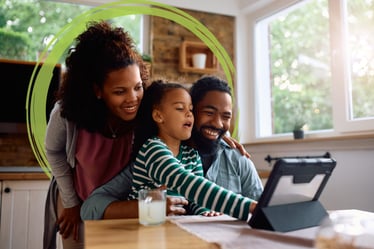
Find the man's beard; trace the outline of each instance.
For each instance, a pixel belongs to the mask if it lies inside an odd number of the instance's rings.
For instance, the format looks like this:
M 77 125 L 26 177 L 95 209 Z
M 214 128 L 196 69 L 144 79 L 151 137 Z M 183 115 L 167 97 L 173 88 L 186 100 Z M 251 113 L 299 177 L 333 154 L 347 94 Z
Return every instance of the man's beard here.
M 220 133 L 219 137 L 215 140 L 207 139 L 207 138 L 203 136 L 201 132 L 195 129 L 193 129 L 192 134 L 193 141 L 198 151 L 202 161 L 204 172 L 204 176 L 215 159 L 216 159 L 219 142 L 221 138 L 224 133 L 224 131 L 220 131 Z M 206 127 L 201 127 L 200 129 L 204 128 L 208 128 Z

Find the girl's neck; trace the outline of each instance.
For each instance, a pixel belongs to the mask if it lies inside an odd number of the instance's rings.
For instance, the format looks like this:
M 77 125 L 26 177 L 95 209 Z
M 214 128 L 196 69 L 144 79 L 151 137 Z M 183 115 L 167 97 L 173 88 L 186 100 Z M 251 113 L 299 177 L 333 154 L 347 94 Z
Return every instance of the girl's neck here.
M 163 134 L 159 134 L 158 136 L 168 147 L 172 152 L 175 157 L 179 154 L 180 147 L 181 143 L 181 141 L 170 137 L 168 136 L 164 136 Z

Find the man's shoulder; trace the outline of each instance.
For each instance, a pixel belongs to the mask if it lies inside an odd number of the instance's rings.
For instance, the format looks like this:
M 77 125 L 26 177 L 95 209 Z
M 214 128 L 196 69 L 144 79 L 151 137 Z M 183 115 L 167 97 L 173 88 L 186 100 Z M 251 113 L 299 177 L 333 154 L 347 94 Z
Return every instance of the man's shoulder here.
M 251 160 L 245 156 L 241 154 L 241 152 L 237 149 L 230 146 L 222 139 L 221 138 L 220 144 L 220 148 L 222 151 L 222 153 L 221 154 L 229 158 L 229 160 L 233 163 L 251 163 Z
M 242 156 L 242 155 L 238 149 L 234 148 L 233 148 L 227 143 L 222 139 L 220 139 L 219 145 L 221 150 L 223 150 L 228 153 L 232 154 L 236 156 Z

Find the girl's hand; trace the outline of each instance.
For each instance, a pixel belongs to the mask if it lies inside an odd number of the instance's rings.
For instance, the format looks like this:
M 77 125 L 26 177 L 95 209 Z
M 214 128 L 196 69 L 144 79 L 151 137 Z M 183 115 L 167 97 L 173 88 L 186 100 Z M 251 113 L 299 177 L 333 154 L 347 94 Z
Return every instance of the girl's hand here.
M 73 234 L 73 239 L 78 241 L 79 239 L 79 231 L 80 223 L 82 222 L 80 216 L 80 205 L 78 205 L 71 208 L 64 208 L 60 217 L 58 218 L 57 223 L 59 226 L 59 232 L 64 239 L 68 238 L 71 234 L 72 232 Z
M 245 157 L 249 158 L 251 157 L 249 153 L 246 150 L 242 144 L 241 144 L 233 138 L 229 136 L 225 135 L 222 137 L 225 142 L 232 148 L 237 148 L 243 156 L 247 156 Z
M 257 203 L 258 202 L 254 201 L 250 204 L 250 213 L 254 213 L 253 212 L 257 205 Z
M 208 211 L 203 213 L 202 214 L 202 215 L 207 217 L 220 216 L 224 214 L 219 212 L 213 211 Z

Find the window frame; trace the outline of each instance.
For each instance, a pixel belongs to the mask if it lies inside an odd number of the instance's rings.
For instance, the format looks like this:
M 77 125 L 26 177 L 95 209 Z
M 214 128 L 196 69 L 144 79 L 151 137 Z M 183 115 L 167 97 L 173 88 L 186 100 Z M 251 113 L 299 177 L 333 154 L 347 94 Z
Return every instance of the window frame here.
M 250 127 L 248 130 L 248 123 L 244 126 L 243 122 L 239 123 L 239 128 L 243 136 L 239 138 L 242 143 L 250 143 L 266 141 L 288 140 L 293 139 L 292 133 L 277 134 L 273 134 L 269 136 L 264 136 L 271 125 L 272 120 L 271 115 L 270 84 L 259 84 L 264 81 L 263 75 L 268 75 L 269 67 L 261 67 L 259 71 L 257 65 L 267 62 L 268 55 L 258 56 L 259 51 L 256 44 L 267 45 L 259 37 L 262 33 L 258 31 L 257 25 L 259 21 L 269 18 L 286 9 L 297 7 L 305 1 L 299 0 L 286 0 L 284 1 L 274 1 L 267 5 L 250 13 L 246 13 L 246 20 L 248 32 L 248 40 L 253 42 L 249 49 L 248 53 L 249 57 L 248 62 L 251 68 L 248 71 L 249 82 L 252 82 L 248 88 L 250 92 L 249 96 L 252 102 L 248 111 L 244 112 L 240 111 L 240 117 L 250 122 Z M 374 118 L 350 120 L 350 113 L 349 109 L 350 101 L 349 65 L 347 60 L 348 56 L 343 48 L 345 44 L 346 31 L 344 27 L 339 24 L 344 21 L 345 0 L 328 0 L 328 4 L 330 19 L 330 44 L 331 48 L 332 97 L 331 95 L 333 112 L 332 117 L 333 125 L 333 129 L 329 130 L 308 131 L 306 138 L 315 138 L 338 137 L 370 134 L 374 134 Z M 259 101 L 263 101 L 268 98 L 267 104 L 263 104 L 259 105 Z M 240 98 L 247 98 L 242 93 Z M 260 57 L 262 61 L 255 60 Z M 243 102 L 248 106 L 248 101 Z

